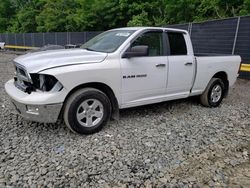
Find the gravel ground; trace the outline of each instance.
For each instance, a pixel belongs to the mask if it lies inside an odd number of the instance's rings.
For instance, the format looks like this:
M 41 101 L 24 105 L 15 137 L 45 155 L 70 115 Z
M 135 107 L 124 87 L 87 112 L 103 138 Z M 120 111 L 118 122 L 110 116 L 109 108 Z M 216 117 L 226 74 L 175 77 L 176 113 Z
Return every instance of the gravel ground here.
M 119 122 L 111 121 L 101 132 L 87 136 L 81 136 L 70 132 L 64 124 L 42 124 L 29 122 L 16 115 L 10 105 L 9 99 L 4 90 L 4 83 L 13 76 L 13 66 L 9 63 L 16 55 L 0 53 L 0 116 L 1 120 L 0 127 L 0 187 L 12 186 L 17 187 L 142 187 L 148 188 L 153 187 L 250 187 L 250 161 L 249 157 L 250 149 L 250 81 L 239 79 L 231 89 L 229 95 L 219 108 L 206 108 L 201 106 L 195 98 L 157 104 L 137 108 L 122 110 Z

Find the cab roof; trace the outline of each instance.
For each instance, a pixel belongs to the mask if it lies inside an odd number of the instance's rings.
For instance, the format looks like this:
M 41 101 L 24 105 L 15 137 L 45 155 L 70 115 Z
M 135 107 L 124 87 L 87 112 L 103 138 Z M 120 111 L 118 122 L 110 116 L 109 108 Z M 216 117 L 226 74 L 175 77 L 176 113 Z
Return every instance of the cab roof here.
M 163 27 L 124 27 L 120 28 L 116 28 L 111 30 L 133 30 L 137 31 L 142 30 L 148 30 L 146 29 L 150 30 L 159 29 L 167 31 L 174 31 L 178 32 L 189 33 L 185 30 L 178 29 Z

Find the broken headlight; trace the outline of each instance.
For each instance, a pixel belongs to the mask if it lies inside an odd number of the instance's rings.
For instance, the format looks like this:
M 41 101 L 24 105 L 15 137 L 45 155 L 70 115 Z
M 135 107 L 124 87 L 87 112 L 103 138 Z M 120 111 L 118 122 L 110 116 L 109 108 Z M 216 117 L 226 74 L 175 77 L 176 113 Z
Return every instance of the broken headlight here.
M 58 91 L 62 90 L 63 86 L 62 85 L 55 77 L 51 75 L 41 74 L 30 74 L 31 78 L 33 83 L 32 84 L 33 88 L 36 89 L 43 91 L 48 91 L 46 92 L 53 91 Z

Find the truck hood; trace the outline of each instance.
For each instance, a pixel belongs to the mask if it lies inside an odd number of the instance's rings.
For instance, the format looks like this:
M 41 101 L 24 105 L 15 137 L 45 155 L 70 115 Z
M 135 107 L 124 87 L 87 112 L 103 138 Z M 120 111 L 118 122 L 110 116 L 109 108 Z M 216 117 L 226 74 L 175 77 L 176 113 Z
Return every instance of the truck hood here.
M 107 53 L 98 52 L 90 51 L 83 49 L 63 49 L 59 50 L 51 50 L 32 53 L 28 53 L 28 54 L 20 56 L 13 61 L 23 66 L 24 66 L 28 73 L 35 73 L 39 72 L 43 70 L 57 67 L 64 66 L 79 64 L 99 63 L 103 61 L 106 57 Z

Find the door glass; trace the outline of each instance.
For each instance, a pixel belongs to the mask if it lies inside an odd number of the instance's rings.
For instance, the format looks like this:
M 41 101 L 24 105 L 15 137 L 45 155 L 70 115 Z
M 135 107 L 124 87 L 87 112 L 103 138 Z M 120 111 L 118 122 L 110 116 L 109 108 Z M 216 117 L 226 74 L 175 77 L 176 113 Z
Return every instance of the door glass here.
M 184 37 L 182 33 L 178 33 L 170 32 L 168 33 L 168 37 L 170 48 L 170 55 L 187 55 L 187 50 L 186 43 Z
M 149 48 L 149 56 L 162 56 L 163 54 L 162 34 L 162 32 L 148 32 L 146 33 L 145 33 L 140 36 L 132 43 L 131 47 L 139 45 L 147 45 Z

